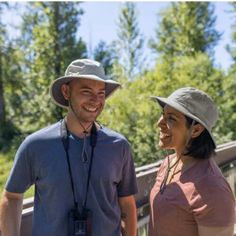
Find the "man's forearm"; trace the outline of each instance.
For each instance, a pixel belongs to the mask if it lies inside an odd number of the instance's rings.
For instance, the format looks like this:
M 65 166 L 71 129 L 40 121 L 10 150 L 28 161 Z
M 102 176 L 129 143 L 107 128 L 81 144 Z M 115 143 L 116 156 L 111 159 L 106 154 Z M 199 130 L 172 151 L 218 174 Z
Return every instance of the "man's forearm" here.
M 19 236 L 20 234 L 21 217 L 23 196 L 24 195 L 20 194 L 9 193 L 5 191 L 3 194 L 0 204 L 0 227 L 2 236 Z
M 130 210 L 129 213 L 125 214 L 124 212 L 122 215 L 122 236 L 136 236 L 137 226 L 137 219 L 136 210 Z
M 122 228 L 122 236 L 136 236 L 137 226 L 137 217 L 136 206 L 135 201 L 133 196 L 129 196 L 131 197 L 127 197 L 121 198 L 119 199 L 121 208 L 121 212 Z

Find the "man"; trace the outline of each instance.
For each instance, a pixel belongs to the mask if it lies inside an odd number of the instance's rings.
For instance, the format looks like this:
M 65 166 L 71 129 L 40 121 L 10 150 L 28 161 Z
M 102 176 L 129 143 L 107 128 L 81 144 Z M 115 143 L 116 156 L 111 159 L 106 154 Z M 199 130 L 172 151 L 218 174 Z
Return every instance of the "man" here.
M 7 182 L 1 203 L 1 228 L 3 236 L 19 236 L 23 194 L 31 185 L 35 183 L 35 195 L 32 236 L 66 236 L 83 235 L 104 236 L 118 236 L 123 235 L 136 236 L 136 209 L 134 195 L 137 191 L 135 174 L 130 147 L 126 139 L 121 135 L 98 124 L 95 120 L 103 110 L 106 98 L 119 88 L 121 84 L 106 78 L 102 65 L 96 61 L 85 59 L 73 61 L 68 67 L 64 76 L 57 79 L 50 85 L 50 94 L 56 105 L 69 109 L 65 119 L 35 133 L 25 139 L 17 152 L 14 164 Z

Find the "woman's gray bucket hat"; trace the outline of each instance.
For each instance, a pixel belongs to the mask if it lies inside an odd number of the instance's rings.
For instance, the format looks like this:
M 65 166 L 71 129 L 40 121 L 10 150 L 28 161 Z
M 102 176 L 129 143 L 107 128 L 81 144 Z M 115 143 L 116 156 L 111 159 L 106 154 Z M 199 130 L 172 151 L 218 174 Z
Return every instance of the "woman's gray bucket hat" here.
M 61 86 L 64 84 L 68 83 L 74 79 L 82 79 L 80 78 L 86 79 L 100 81 L 105 83 L 105 96 L 106 98 L 110 96 L 115 90 L 121 86 L 119 83 L 113 80 L 108 79 L 105 73 L 103 66 L 98 62 L 93 60 L 87 59 L 80 59 L 73 61 L 67 68 L 65 74 L 65 76 L 59 78 L 53 81 L 50 87 L 50 95 L 55 104 L 59 106 L 64 108 L 68 108 L 68 100 L 65 99 L 61 91 Z
M 171 94 L 168 98 L 153 96 L 151 98 L 157 101 L 161 107 L 168 105 L 172 107 L 187 116 L 193 119 L 203 125 L 211 136 L 213 142 L 216 147 L 216 143 L 213 136 L 211 132 L 213 127 L 218 119 L 218 112 L 217 107 L 209 95 L 202 91 L 192 87 L 185 87 L 177 90 Z

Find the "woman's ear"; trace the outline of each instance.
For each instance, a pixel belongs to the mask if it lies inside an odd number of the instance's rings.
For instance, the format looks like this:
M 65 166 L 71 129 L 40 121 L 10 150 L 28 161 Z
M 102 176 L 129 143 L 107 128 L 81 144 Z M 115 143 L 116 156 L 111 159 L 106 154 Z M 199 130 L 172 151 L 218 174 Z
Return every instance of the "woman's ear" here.
M 68 100 L 69 96 L 69 86 L 67 84 L 63 84 L 61 87 L 61 91 L 65 99 Z
M 200 124 L 197 124 L 193 126 L 191 137 L 194 138 L 198 137 L 205 129 L 205 127 L 204 126 Z

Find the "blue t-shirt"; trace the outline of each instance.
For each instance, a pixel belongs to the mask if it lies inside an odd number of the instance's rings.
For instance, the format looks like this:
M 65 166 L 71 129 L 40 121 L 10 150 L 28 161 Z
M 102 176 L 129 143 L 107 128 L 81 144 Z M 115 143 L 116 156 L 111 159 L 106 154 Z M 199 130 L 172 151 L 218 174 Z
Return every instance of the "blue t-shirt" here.
M 66 155 L 61 139 L 61 121 L 57 123 L 34 133 L 26 138 L 18 149 L 12 170 L 8 179 L 6 186 L 6 190 L 10 192 L 23 193 L 32 185 L 35 184 L 35 197 L 33 219 L 33 236 L 67 236 L 68 216 L 68 211 L 74 207 L 74 203 L 70 178 Z M 87 202 L 87 208 L 92 211 L 92 231 L 94 236 L 120 236 L 120 223 L 121 219 L 118 198 L 131 195 L 137 193 L 137 187 L 135 173 L 130 146 L 126 139 L 121 135 L 105 127 L 101 127 L 98 131 L 97 142 L 94 153 L 90 183 Z M 89 137 L 83 139 L 79 138 L 72 134 L 69 134 L 69 155 L 76 195 L 77 200 L 81 209 L 85 196 L 87 176 L 91 152 Z

